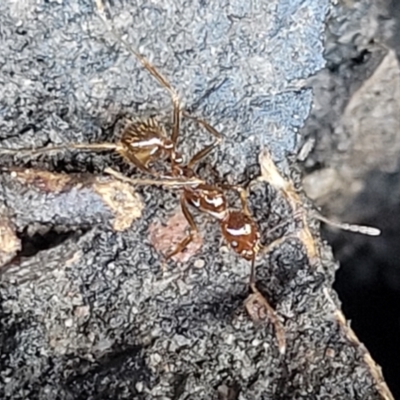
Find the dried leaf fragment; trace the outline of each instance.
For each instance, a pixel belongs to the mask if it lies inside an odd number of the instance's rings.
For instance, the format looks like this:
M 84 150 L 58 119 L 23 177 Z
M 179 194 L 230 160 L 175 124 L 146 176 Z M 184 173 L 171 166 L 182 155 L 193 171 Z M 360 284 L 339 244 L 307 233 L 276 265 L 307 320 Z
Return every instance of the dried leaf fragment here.
M 140 198 L 136 193 L 131 185 L 117 180 L 113 180 L 104 182 L 98 180 L 93 183 L 93 188 L 96 193 L 101 196 L 104 202 L 114 213 L 114 217 L 113 228 L 117 231 L 123 231 L 127 229 L 131 226 L 133 221 L 140 217 L 144 206 Z
M 274 310 L 265 298 L 258 290 L 254 285 L 252 288 L 253 292 L 249 295 L 244 304 L 247 311 L 250 316 L 254 322 L 263 323 L 270 320 L 274 326 L 275 332 L 276 337 L 278 342 L 278 347 L 281 354 L 284 354 L 286 350 L 286 344 L 285 331 L 283 326 L 277 316 Z
M 267 149 L 263 149 L 259 156 L 259 162 L 261 170 L 261 176 L 259 180 L 268 182 L 272 187 L 286 198 L 293 211 L 293 213 L 302 223 L 302 227 L 296 234 L 290 236 L 296 236 L 303 244 L 306 250 L 309 261 L 312 265 L 318 261 L 318 253 L 315 241 L 308 227 L 307 214 L 301 199 L 296 190 L 293 183 L 279 172 L 278 168 L 274 162 L 270 153 Z
M 167 221 L 166 225 L 163 225 L 159 222 L 152 223 L 149 229 L 149 237 L 152 244 L 156 249 L 165 255 L 175 248 L 176 245 L 186 236 L 189 226 L 182 212 L 179 211 Z M 184 251 L 180 252 L 172 257 L 173 261 L 185 263 L 194 255 L 198 252 L 201 247 L 203 242 L 201 237 L 197 235 Z
M 21 243 L 14 230 L 13 226 L 7 217 L 0 217 L 0 267 L 4 266 L 8 262 L 13 259 L 19 250 L 21 250 Z
M 69 185 L 73 184 L 73 177 L 65 174 L 60 173 L 56 173 L 43 170 L 31 169 L 13 169 L 10 174 L 15 178 L 21 183 L 27 185 L 31 185 L 41 190 L 46 192 L 59 193 L 67 189 Z

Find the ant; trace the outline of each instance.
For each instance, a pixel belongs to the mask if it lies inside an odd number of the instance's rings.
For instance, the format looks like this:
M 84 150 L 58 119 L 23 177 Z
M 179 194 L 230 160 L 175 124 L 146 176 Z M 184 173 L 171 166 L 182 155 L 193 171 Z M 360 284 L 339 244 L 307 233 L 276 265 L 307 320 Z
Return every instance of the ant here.
M 129 53 L 134 56 L 170 95 L 173 109 L 172 133 L 169 139 L 164 128 L 158 122 L 156 118 L 150 118 L 144 121 L 134 120 L 129 121 L 122 130 L 121 138 L 115 143 L 75 143 L 63 146 L 55 146 L 38 149 L 0 149 L 0 153 L 15 155 L 28 154 L 32 156 L 43 154 L 47 152 L 67 150 L 96 151 L 113 151 L 120 155 L 128 164 L 132 164 L 141 171 L 157 179 L 131 179 L 110 168 L 105 169 L 106 173 L 118 179 L 137 185 L 161 185 L 181 187 L 180 204 L 184 215 L 189 225 L 189 234 L 165 257 L 168 259 L 184 250 L 199 232 L 188 206 L 214 218 L 219 223 L 222 235 L 233 250 L 241 257 L 251 262 L 250 280 L 249 285 L 252 293 L 245 302 L 247 310 L 253 319 L 260 319 L 260 314 L 266 313 L 274 326 L 281 354 L 285 352 L 285 337 L 283 328 L 273 309 L 256 288 L 255 269 L 255 259 L 261 248 L 259 229 L 248 208 L 247 191 L 238 185 L 208 184 L 197 176 L 194 169 L 197 164 L 219 145 L 222 139 L 220 133 L 204 120 L 191 116 L 182 110 L 178 94 L 168 81 L 149 61 L 130 46 L 115 30 L 106 13 L 103 0 L 95 0 L 98 12 L 106 27 L 118 42 L 122 44 Z M 193 120 L 215 138 L 214 142 L 196 153 L 185 166 L 183 162 L 183 158 L 176 148 L 182 116 Z M 241 209 L 233 209 L 229 208 L 225 192 L 229 190 L 236 191 L 240 196 Z M 168 170 L 162 176 L 152 168 L 152 164 L 158 161 L 166 161 Z
M 114 29 L 105 16 L 105 10 L 102 0 L 96 0 L 96 6 L 105 25 L 119 42 L 134 56 L 140 61 L 143 66 L 170 94 L 173 106 L 173 126 L 171 140 L 167 139 L 164 131 L 152 119 L 151 130 L 149 130 L 149 124 L 141 124 L 138 129 L 129 128 L 129 134 L 130 142 L 136 146 L 124 147 L 124 157 L 144 171 L 150 172 L 154 177 L 154 173 L 147 169 L 147 162 L 157 158 L 161 155 L 168 155 L 171 169 L 169 179 L 179 178 L 190 183 L 197 178 L 194 168 L 197 163 L 208 155 L 220 142 L 222 138 L 219 132 L 205 121 L 189 115 L 181 110 L 178 94 L 165 77 L 160 73 L 140 54 L 129 45 Z M 235 185 L 210 185 L 204 182 L 195 185 L 184 185 L 180 198 L 181 209 L 190 227 L 190 233 L 165 257 L 168 259 L 184 250 L 193 239 L 198 232 L 197 227 L 187 205 L 215 218 L 219 223 L 224 237 L 232 249 L 242 257 L 252 262 L 250 281 L 253 285 L 255 281 L 254 263 L 256 255 L 260 248 L 260 235 L 256 224 L 252 217 L 247 205 L 247 198 L 245 190 Z M 216 139 L 213 143 L 196 153 L 186 165 L 182 165 L 183 159 L 175 149 L 180 128 L 180 120 L 182 114 L 198 123 Z M 227 188 L 239 192 L 242 210 L 233 210 L 227 207 L 227 200 L 224 193 Z M 126 180 L 127 178 L 110 169 L 106 169 L 108 173 L 120 179 Z M 120 142 L 127 143 L 124 133 Z M 154 184 L 161 184 L 166 182 L 154 180 Z

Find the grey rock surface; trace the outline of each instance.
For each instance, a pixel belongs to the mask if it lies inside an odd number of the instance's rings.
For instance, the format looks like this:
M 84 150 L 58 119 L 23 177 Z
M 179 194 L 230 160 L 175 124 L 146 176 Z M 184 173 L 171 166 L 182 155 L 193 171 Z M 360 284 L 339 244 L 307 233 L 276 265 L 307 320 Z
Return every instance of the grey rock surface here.
M 336 278 L 335 286 L 343 303 L 343 308 L 355 331 L 368 348 L 376 361 L 381 364 L 385 377 L 396 399 L 400 396 L 399 371 L 398 321 L 400 315 L 397 308 L 400 298 L 399 238 L 400 222 L 398 209 L 400 202 L 400 184 L 399 165 L 400 156 L 399 117 L 400 60 L 399 42 L 400 12 L 399 3 L 385 0 L 374 1 L 365 0 L 356 2 L 341 2 L 327 21 L 326 67 L 310 80 L 315 94 L 313 108 L 302 131 L 306 139 L 314 143 L 312 152 L 304 163 L 305 177 L 303 181 L 305 191 L 323 210 L 324 214 L 350 222 L 378 226 L 383 232 L 377 239 L 326 229 L 324 236 L 328 238 L 341 265 Z
M 15 204 L 31 201 L 27 212 L 41 221 L 41 228 L 55 236 L 47 235 L 48 246 L 17 258 L 11 268 L 3 269 L 0 286 L 0 397 L 6 399 L 287 399 L 315 398 L 320 399 L 383 399 L 380 387 L 365 360 L 366 350 L 350 340 L 335 318 L 336 306 L 330 299 L 335 264 L 329 248 L 319 242 L 322 264 L 312 269 L 300 242 L 288 240 L 270 254 L 258 257 L 258 283 L 284 323 L 288 345 L 285 357 L 279 354 L 271 325 L 256 325 L 245 312 L 242 304 L 248 293 L 249 264 L 232 253 L 221 240 L 217 226 L 201 216 L 196 216 L 205 244 L 185 265 L 170 262 L 163 273 L 162 257 L 149 242 L 148 231 L 153 221 L 166 221 L 178 208 L 177 193 L 152 187 L 139 189 L 145 205 L 142 216 L 128 231 L 116 232 L 105 214 L 80 213 L 76 220 L 71 217 L 68 232 L 75 228 L 75 234 L 62 235 L 63 223 L 56 212 L 52 223 L 39 219 L 56 208 L 40 190 L 15 185 L 5 172 L 1 175 L 2 212 L 13 221 L 23 242 L 32 240 L 30 221 L 26 227 L 13 210 Z M 312 93 L 303 87 L 303 81 L 323 66 L 322 37 L 328 1 L 291 1 L 260 2 L 154 2 L 116 3 L 112 10 L 116 27 L 168 77 L 181 96 L 186 109 L 214 125 L 225 136 L 222 145 L 208 159 L 223 180 L 247 182 L 258 174 L 257 159 L 261 147 L 268 147 L 284 172 L 290 174 L 288 159 L 299 151 L 299 130 L 311 107 Z M 50 144 L 110 140 L 118 134 L 113 128 L 117 120 L 126 115 L 145 116 L 158 113 L 166 123 L 171 119 L 170 97 L 107 32 L 90 1 L 17 2 L 7 1 L 0 3 L 0 127 L 1 147 L 38 147 Z M 44 168 L 49 171 L 101 173 L 106 165 L 120 165 L 122 161 L 108 155 L 65 153 L 33 159 L 1 156 L 1 167 L 18 166 Z M 258 183 L 251 192 L 250 204 L 266 243 L 274 238 L 264 236 L 278 222 L 290 219 L 287 226 L 273 233 L 278 237 L 293 228 L 295 222 L 283 199 L 265 183 Z M 189 157 L 210 139 L 186 120 L 180 140 L 180 151 Z

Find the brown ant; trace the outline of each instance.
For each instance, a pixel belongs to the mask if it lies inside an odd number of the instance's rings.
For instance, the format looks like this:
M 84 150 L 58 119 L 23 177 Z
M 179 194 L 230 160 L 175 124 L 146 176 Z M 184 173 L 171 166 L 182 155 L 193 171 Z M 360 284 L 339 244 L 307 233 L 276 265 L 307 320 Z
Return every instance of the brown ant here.
M 220 224 L 222 233 L 231 248 L 242 257 L 252 262 L 250 282 L 253 286 L 255 280 L 254 267 L 255 257 L 260 248 L 258 227 L 252 218 L 248 209 L 245 189 L 232 185 L 209 185 L 204 182 L 194 186 L 183 186 L 183 191 L 180 197 L 181 208 L 190 228 L 190 232 L 176 247 L 173 251 L 165 257 L 169 258 L 184 250 L 198 232 L 197 227 L 189 210 L 188 205 L 217 219 Z M 105 16 L 104 6 L 102 0 L 95 0 L 100 15 L 106 26 L 117 40 L 124 45 L 127 50 L 138 59 L 149 72 L 170 94 L 174 109 L 173 116 L 173 128 L 171 140 L 166 139 L 165 135 L 157 135 L 161 128 L 148 132 L 144 129 L 140 130 L 142 140 L 135 140 L 136 148 L 130 147 L 128 152 L 133 154 L 135 159 L 139 159 L 142 151 L 140 146 L 151 141 L 158 141 L 150 150 L 146 148 L 146 161 L 153 156 L 157 156 L 163 153 L 168 154 L 171 164 L 171 178 L 195 179 L 197 177 L 193 169 L 196 164 L 210 153 L 221 142 L 221 135 L 210 125 L 205 121 L 191 116 L 184 112 L 184 116 L 194 120 L 216 138 L 215 142 L 207 146 L 194 155 L 187 165 L 182 166 L 182 158 L 176 150 L 176 144 L 179 133 L 181 110 L 178 95 L 166 78 L 159 73 L 147 60 L 130 46 L 113 28 Z M 227 201 L 224 192 L 228 188 L 239 192 L 242 206 L 242 210 L 231 210 L 227 205 Z M 109 170 L 107 171 L 117 177 L 123 178 L 118 174 Z
M 206 121 L 193 117 L 182 111 L 177 93 L 165 77 L 160 74 L 146 59 L 132 48 L 113 28 L 105 16 L 103 0 L 96 0 L 97 9 L 105 25 L 120 43 L 141 62 L 144 67 L 170 94 L 173 106 L 173 127 L 171 141 L 167 139 L 164 131 L 154 122 L 151 131 L 148 125 L 139 125 L 139 129 L 133 130 L 134 135 L 129 135 L 130 141 L 135 146 L 126 147 L 128 141 L 125 141 L 125 154 L 119 153 L 141 169 L 155 176 L 147 167 L 147 163 L 163 156 L 169 159 L 170 165 L 170 175 L 161 180 L 147 180 L 147 184 L 166 185 L 179 184 L 182 188 L 180 199 L 181 208 L 190 228 L 189 234 L 166 257 L 167 259 L 184 250 L 199 231 L 189 210 L 188 205 L 216 219 L 220 225 L 222 234 L 229 245 L 239 256 L 251 262 L 251 268 L 249 285 L 252 292 L 245 301 L 246 308 L 252 319 L 258 321 L 268 318 L 274 325 L 279 351 L 283 354 L 286 348 L 286 342 L 284 329 L 274 310 L 258 290 L 256 286 L 255 271 L 255 259 L 261 248 L 259 229 L 249 210 L 247 202 L 247 191 L 238 185 L 210 185 L 198 178 L 194 170 L 195 165 L 212 151 L 221 142 L 221 135 L 210 125 Z M 186 165 L 182 165 L 183 159 L 176 150 L 176 145 L 179 132 L 181 114 L 195 121 L 216 138 L 215 142 L 196 153 Z M 228 207 L 225 190 L 234 190 L 240 195 L 241 209 L 235 210 Z M 378 231 L 373 228 L 356 226 L 348 224 L 332 223 L 337 227 L 362 233 L 375 235 Z M 286 181 L 277 173 L 273 173 L 273 178 L 272 186 L 292 198 L 286 187 L 280 187 Z M 132 180 L 109 168 L 104 171 L 119 179 L 139 185 L 139 180 Z M 281 243 L 285 237 L 273 241 L 266 249 L 267 250 Z M 327 219 L 318 214 L 319 219 L 324 222 L 333 224 Z M 272 229 L 278 229 L 282 224 Z M 270 173 L 275 169 L 270 168 Z

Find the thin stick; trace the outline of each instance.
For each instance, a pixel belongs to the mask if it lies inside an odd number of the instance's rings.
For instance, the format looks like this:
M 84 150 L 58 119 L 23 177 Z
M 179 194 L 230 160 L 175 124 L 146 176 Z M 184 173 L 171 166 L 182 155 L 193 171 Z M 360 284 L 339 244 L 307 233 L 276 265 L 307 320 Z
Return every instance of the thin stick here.
M 118 151 L 121 146 L 117 144 L 109 143 L 96 143 L 92 144 L 88 143 L 83 143 L 81 144 L 76 143 L 72 144 L 68 144 L 60 146 L 52 146 L 34 149 L 30 149 L 26 148 L 16 149 L 0 148 L 0 154 L 11 155 L 16 155 L 25 156 L 23 155 L 35 156 L 47 153 L 65 151 L 70 150 L 93 151 Z
M 253 289 L 254 286 L 255 288 L 256 278 L 255 261 L 255 255 L 253 255 L 251 262 L 250 278 L 249 283 L 250 288 Z

